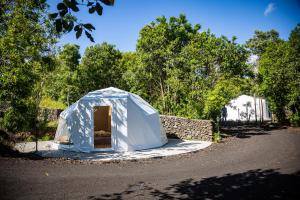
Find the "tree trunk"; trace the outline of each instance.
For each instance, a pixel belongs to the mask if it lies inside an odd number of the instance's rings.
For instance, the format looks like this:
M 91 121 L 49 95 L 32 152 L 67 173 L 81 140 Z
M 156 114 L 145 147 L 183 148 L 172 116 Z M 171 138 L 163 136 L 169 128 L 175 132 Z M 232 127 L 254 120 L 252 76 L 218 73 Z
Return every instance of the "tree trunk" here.
M 160 77 L 160 81 L 159 85 L 160 83 L 160 88 L 161 96 L 163 103 L 163 112 L 165 112 L 166 108 L 165 103 L 165 99 L 164 88 L 162 79 Z
M 254 102 L 255 116 L 255 122 L 257 125 L 257 113 L 256 100 L 256 95 L 254 95 Z
M 264 108 L 262 98 L 261 101 L 261 121 L 263 124 L 264 120 L 263 114 L 264 114 L 263 110 Z

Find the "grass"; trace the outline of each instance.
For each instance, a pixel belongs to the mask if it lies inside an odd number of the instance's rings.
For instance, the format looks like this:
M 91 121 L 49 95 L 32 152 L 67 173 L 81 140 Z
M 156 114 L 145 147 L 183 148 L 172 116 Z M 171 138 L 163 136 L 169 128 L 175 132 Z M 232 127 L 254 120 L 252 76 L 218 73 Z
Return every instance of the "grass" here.
M 67 107 L 64 103 L 57 101 L 50 99 L 52 98 L 47 97 L 45 98 L 43 98 L 40 103 L 39 107 L 43 108 L 54 109 L 65 109 Z

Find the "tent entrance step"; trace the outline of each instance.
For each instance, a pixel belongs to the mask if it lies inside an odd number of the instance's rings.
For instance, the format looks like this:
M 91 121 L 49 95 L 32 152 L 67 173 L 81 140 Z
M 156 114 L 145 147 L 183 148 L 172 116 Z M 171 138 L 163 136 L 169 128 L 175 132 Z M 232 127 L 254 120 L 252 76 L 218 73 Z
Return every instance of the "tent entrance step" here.
M 111 148 L 111 107 L 109 106 L 96 106 L 98 107 L 94 107 L 94 148 Z

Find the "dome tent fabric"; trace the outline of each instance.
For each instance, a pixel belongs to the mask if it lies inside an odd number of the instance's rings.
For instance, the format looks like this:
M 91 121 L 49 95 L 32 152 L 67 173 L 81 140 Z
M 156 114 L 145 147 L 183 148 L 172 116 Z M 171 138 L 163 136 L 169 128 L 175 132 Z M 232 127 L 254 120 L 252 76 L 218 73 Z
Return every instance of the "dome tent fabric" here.
M 75 151 L 86 152 L 90 152 L 96 150 L 94 143 L 95 124 L 94 123 L 95 108 L 100 107 L 108 107 L 111 109 L 110 113 L 111 117 L 109 119 L 111 128 L 111 149 L 118 152 L 131 151 L 159 147 L 167 143 L 167 137 L 161 125 L 159 114 L 154 108 L 139 96 L 116 88 L 111 87 L 105 89 L 97 90 L 89 93 L 81 98 L 62 112 L 59 118 L 59 122 L 55 137 L 55 142 L 68 141 L 72 145 L 58 145 L 58 148 L 67 148 Z
M 269 109 L 268 104 L 266 100 L 260 97 L 257 97 L 245 95 L 240 95 L 240 96 L 234 99 L 233 99 L 225 106 L 227 111 L 227 116 L 226 120 L 229 121 L 255 121 L 255 119 L 260 120 L 262 119 L 266 121 L 270 121 L 271 119 L 271 113 Z

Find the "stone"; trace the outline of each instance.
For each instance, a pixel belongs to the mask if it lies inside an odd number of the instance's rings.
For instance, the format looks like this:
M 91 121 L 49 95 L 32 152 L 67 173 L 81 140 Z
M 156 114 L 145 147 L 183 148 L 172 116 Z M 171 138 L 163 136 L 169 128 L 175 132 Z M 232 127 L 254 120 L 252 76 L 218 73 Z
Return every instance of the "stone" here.
M 182 139 L 188 139 L 199 140 L 212 141 L 213 129 L 213 122 L 210 120 L 206 120 L 190 119 L 181 117 L 162 115 L 160 116 L 161 122 L 165 130 L 168 137 L 174 137 Z

